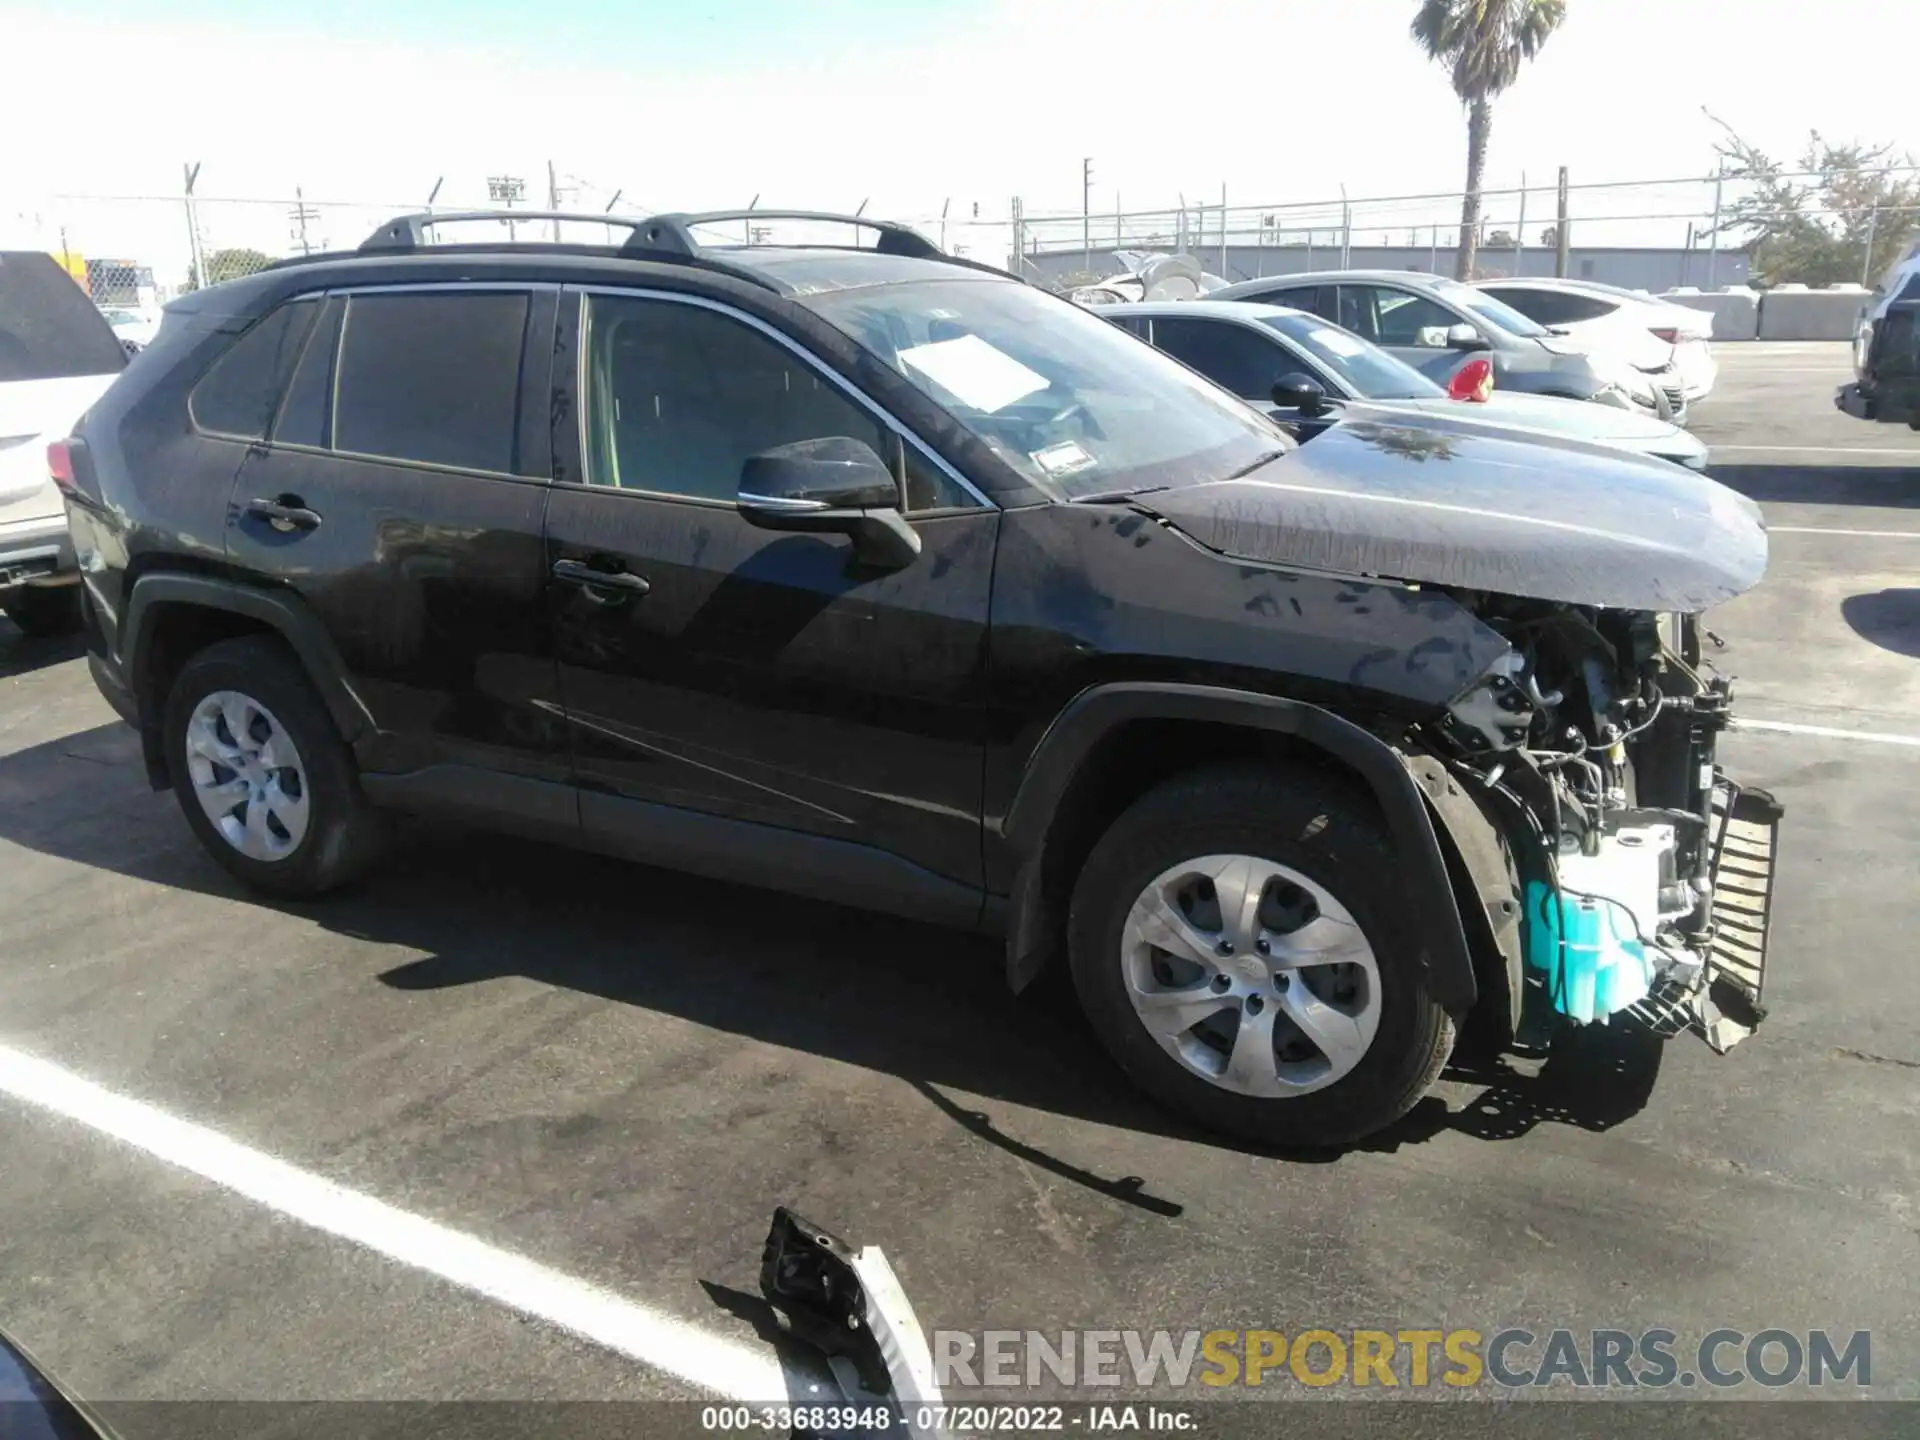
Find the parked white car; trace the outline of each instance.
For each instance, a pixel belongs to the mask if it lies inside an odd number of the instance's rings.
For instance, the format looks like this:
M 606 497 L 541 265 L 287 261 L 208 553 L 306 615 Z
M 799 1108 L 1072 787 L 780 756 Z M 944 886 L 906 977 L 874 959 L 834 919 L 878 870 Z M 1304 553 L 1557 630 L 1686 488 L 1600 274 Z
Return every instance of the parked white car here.
M 63 500 L 49 470 L 47 446 L 63 437 L 126 366 L 126 354 L 104 318 L 66 272 L 48 255 L 35 252 L 0 252 L 0 610 L 28 635 L 56 634 L 79 624 L 79 581 Z
M 159 310 L 146 310 L 138 307 L 103 305 L 100 309 L 109 326 L 129 355 L 136 353 L 151 343 L 158 330 L 161 318 Z
M 1714 316 L 1641 292 L 1587 281 L 1538 277 L 1520 277 L 1479 281 L 1477 286 L 1535 321 L 1599 349 L 1621 349 L 1642 366 L 1660 358 L 1671 363 L 1682 382 L 1689 404 L 1709 395 L 1717 379 L 1717 367 L 1710 348 Z

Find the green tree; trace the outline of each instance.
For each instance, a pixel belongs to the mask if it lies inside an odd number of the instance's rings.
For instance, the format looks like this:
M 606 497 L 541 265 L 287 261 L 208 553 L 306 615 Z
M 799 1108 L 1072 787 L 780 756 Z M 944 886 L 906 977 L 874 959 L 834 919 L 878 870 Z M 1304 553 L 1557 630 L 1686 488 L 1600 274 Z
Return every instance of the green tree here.
M 1421 0 L 1409 32 L 1431 59 L 1448 67 L 1452 87 L 1468 113 L 1468 156 L 1456 274 L 1461 279 L 1473 278 L 1481 219 L 1481 202 L 1494 98 L 1515 84 L 1524 62 L 1534 57 L 1565 17 L 1565 0 Z
M 1920 235 L 1920 175 L 1913 174 L 1914 155 L 1894 152 L 1892 145 L 1832 144 L 1813 131 L 1794 171 L 1730 131 L 1718 148 L 1728 181 L 1737 182 L 1738 197 L 1723 208 L 1720 230 L 1738 236 L 1748 256 L 1750 274 L 1767 286 L 1794 282 L 1813 285 L 1872 281 Z
M 274 263 L 271 257 L 256 249 L 246 248 L 222 248 L 209 252 L 204 256 L 208 278 L 205 283 L 215 284 L 259 271 Z M 201 288 L 202 282 L 196 266 L 190 263 L 183 291 L 192 291 Z

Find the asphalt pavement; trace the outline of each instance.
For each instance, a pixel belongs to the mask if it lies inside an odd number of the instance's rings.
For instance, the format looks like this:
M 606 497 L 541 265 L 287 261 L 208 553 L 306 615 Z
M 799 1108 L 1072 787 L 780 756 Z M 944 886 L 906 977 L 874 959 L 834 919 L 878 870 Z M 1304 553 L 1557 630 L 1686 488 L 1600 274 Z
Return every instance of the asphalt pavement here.
M 1196 1134 L 1136 1099 L 1058 996 L 1009 997 L 993 946 L 940 931 L 500 838 L 418 828 L 370 884 L 314 906 L 278 906 L 244 895 L 197 847 L 171 798 L 146 788 L 134 738 L 95 693 L 75 646 L 33 644 L 0 620 L 0 1320 L 78 1393 L 108 1400 L 674 1398 L 770 1383 L 804 1395 L 809 1361 L 774 1332 L 756 1294 L 760 1243 L 776 1203 L 887 1252 L 928 1329 L 1672 1328 L 1872 1331 L 1875 1392 L 1919 1395 L 1920 981 L 1907 924 L 1920 827 L 1920 433 L 1845 419 L 1830 404 L 1848 369 L 1844 346 L 1724 345 L 1720 386 L 1693 416 L 1722 476 L 1762 502 L 1774 535 L 1769 579 L 1709 618 L 1750 728 L 1727 737 L 1724 763 L 1785 802 L 1767 1024 L 1732 1055 L 1596 1028 L 1540 1066 L 1459 1071 L 1386 1137 L 1340 1155 L 1263 1155 Z

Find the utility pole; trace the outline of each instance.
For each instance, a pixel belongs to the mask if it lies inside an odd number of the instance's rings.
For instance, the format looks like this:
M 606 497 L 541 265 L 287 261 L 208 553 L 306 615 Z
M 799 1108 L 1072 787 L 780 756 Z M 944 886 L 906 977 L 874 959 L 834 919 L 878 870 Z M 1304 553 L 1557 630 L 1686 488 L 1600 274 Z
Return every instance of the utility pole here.
M 1514 258 L 1516 274 L 1523 274 L 1527 196 L 1526 172 L 1522 172 L 1518 215 L 1514 251 Z
M 1093 174 L 1092 169 L 1092 158 L 1083 158 L 1083 262 L 1085 271 L 1090 274 L 1092 270 L 1091 254 L 1090 201 Z
M 1877 228 L 1878 207 L 1877 200 L 1870 211 L 1868 227 L 1866 233 L 1861 284 L 1863 288 L 1870 288 L 1872 284 L 1872 270 Z M 1887 171 L 1882 170 L 1882 185 L 1883 191 L 1889 175 Z
M 194 189 L 201 166 L 199 162 L 183 165 L 184 181 L 183 203 L 189 235 L 191 268 L 196 288 L 204 288 L 209 282 L 204 265 L 194 200 Z
M 1566 278 L 1570 267 L 1570 192 L 1568 167 L 1562 166 L 1558 171 L 1555 276 Z
M 1223 180 L 1222 187 L 1220 250 L 1220 268 L 1219 273 L 1223 279 L 1228 279 L 1228 236 L 1227 186 Z
M 1717 283 L 1717 264 L 1721 223 L 1725 162 L 1723 157 L 1716 169 L 1712 226 L 1709 235 L 1709 251 L 1707 265 L 1707 280 L 1706 289 L 1713 290 Z
M 311 255 L 307 225 L 309 221 L 319 218 L 318 212 L 309 207 L 305 206 L 302 187 L 296 186 L 296 207 L 289 213 L 295 227 L 293 237 L 303 255 Z
M 951 201 L 949 196 L 943 199 L 943 205 L 940 218 L 940 248 L 944 253 L 947 249 L 947 222 Z
M 487 183 L 489 198 L 510 211 L 514 203 L 524 198 L 525 184 L 524 178 L 508 175 L 489 176 Z M 518 239 L 514 221 L 507 220 L 510 243 Z
M 559 200 L 559 191 L 554 162 L 550 159 L 547 163 L 548 191 L 548 201 L 547 208 L 551 211 L 558 211 L 560 207 Z M 557 244 L 560 239 L 560 222 L 556 220 L 550 222 L 550 239 Z

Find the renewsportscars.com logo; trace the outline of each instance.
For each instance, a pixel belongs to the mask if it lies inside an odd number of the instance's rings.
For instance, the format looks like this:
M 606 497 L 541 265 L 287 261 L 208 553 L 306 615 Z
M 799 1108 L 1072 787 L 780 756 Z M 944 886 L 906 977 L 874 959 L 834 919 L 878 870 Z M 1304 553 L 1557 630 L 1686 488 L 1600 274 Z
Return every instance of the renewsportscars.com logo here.
M 1871 1332 L 1714 1329 L 1692 1342 L 1664 1328 L 1531 1331 L 1509 1328 L 1490 1332 L 1466 1329 L 1347 1330 L 1081 1331 L 934 1331 L 934 1379 L 945 1391 L 983 1387 L 1224 1387 L 1277 1385 L 1424 1388 L 1428 1387 L 1591 1388 L 1870 1386 Z

